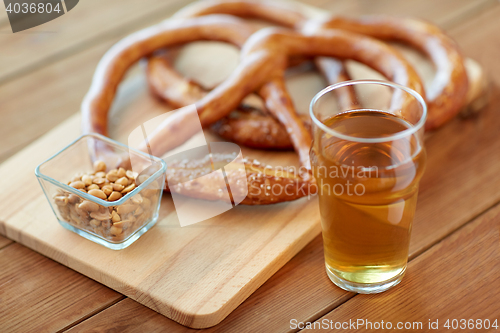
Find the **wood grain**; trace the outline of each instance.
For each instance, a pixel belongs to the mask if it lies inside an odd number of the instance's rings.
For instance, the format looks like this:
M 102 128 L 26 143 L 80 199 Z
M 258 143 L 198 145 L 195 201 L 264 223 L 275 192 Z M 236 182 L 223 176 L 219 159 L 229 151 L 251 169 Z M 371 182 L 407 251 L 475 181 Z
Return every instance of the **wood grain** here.
M 131 0 L 122 1 L 116 0 L 109 1 L 87 0 L 79 3 L 75 9 L 57 19 L 25 31 L 12 34 L 8 24 L 0 25 L 0 44 L 10 46 L 4 50 L 0 64 L 0 84 L 5 82 L 17 76 L 26 74 L 49 63 L 62 59 L 92 45 L 108 37 L 124 36 L 134 30 L 147 21 L 155 21 L 166 18 L 178 9 L 193 0 L 179 0 L 169 1 L 149 0 L 138 2 Z M 391 0 L 375 1 L 366 0 L 362 1 L 335 1 L 314 0 L 302 1 L 313 5 L 317 5 L 334 13 L 355 15 L 380 13 L 385 14 L 402 14 L 411 12 L 415 16 L 419 16 L 443 24 L 454 22 L 463 15 L 472 13 L 477 9 L 494 2 L 494 0 L 479 0 L 472 2 L 468 0 L 432 2 L 428 0 L 423 4 L 417 0 L 401 2 L 395 2 Z M 33 57 L 31 51 L 35 42 L 37 46 L 37 57 Z M 431 5 L 433 10 L 427 10 Z
M 500 139 L 498 131 L 500 124 L 496 106 L 500 103 L 499 91 L 495 90 L 495 97 L 487 111 L 476 118 L 465 120 L 458 119 L 434 135 L 426 144 L 428 149 L 429 163 L 421 188 L 418 211 L 412 238 L 412 256 L 414 257 L 473 217 L 499 200 L 496 188 L 500 185 L 496 172 Z M 299 287 L 292 284 L 281 284 L 279 279 L 272 278 L 213 330 L 236 330 L 251 331 L 271 324 L 274 331 L 289 331 L 289 320 L 295 318 L 301 321 L 313 321 L 321 315 L 323 309 L 328 308 L 329 304 L 314 301 L 303 307 L 304 297 L 313 292 L 312 300 L 322 299 L 318 295 L 327 295 L 335 291 L 343 292 L 331 285 L 323 271 L 324 270 L 321 243 L 318 238 L 296 256 L 311 251 L 306 263 L 301 263 L 294 267 L 295 258 L 274 276 L 285 272 L 291 267 L 299 273 L 306 287 L 309 281 L 317 281 L 315 288 Z M 496 57 L 491 53 L 496 50 L 491 41 L 498 26 L 497 20 L 499 8 L 450 31 L 462 43 L 463 38 L 466 54 L 473 56 L 485 53 L 483 64 L 488 68 L 496 68 L 490 74 L 496 79 L 500 78 Z M 93 327 L 107 327 L 104 321 L 105 317 L 120 318 L 129 323 L 129 331 L 169 329 L 173 332 L 183 332 L 187 329 L 167 319 L 163 319 L 148 309 L 128 300 L 116 305 L 105 311 L 105 315 L 93 317 L 81 325 L 86 329 Z M 148 324 L 128 321 L 119 313 L 142 309 L 141 314 L 153 319 Z M 274 315 L 276 308 L 283 308 L 285 314 Z M 483 30 L 488 34 L 488 38 L 478 38 Z M 262 291 L 273 283 L 280 286 Z M 474 309 L 468 308 L 469 314 L 474 314 Z M 332 297 L 334 303 L 337 298 Z
M 192 227 L 180 228 L 170 199 L 163 199 L 159 222 L 156 227 L 127 249 L 120 251 L 111 251 L 69 232 L 58 225 L 34 177 L 30 176 L 35 165 L 61 148 L 79 133 L 79 117 L 73 117 L 0 166 L 0 173 L 7 170 L 14 178 L 2 180 L 2 186 L 11 186 L 11 181 L 24 188 L 32 188 L 28 193 L 8 196 L 2 195 L 0 231 L 9 237 L 135 299 L 161 313 L 190 326 L 201 327 L 214 325 L 226 316 L 313 238 L 318 234 L 320 229 L 317 214 L 317 202 L 304 200 L 258 208 L 240 206 L 206 222 L 200 223 Z M 147 117 L 147 112 L 136 114 Z
M 494 50 L 493 47 L 492 50 Z M 471 34 L 471 36 L 472 36 L 472 35 Z
M 500 199 L 497 189 L 500 184 L 495 175 L 500 144 L 498 129 L 500 125 L 499 116 L 495 106 L 500 102 L 500 93 L 497 91 L 492 107 L 475 119 L 464 121 L 458 119 L 441 131 L 448 131 L 444 137 L 437 134 L 425 143 L 428 147 L 429 163 L 422 183 L 411 245 L 411 257 L 414 258 L 453 231 Z M 211 330 L 216 331 L 232 331 L 251 332 L 263 327 L 272 327 L 275 332 L 290 331 L 289 320 L 294 319 L 301 321 L 313 321 L 350 295 L 332 285 L 325 275 L 321 239 L 317 237 L 308 247 L 299 253 L 297 257 L 303 256 L 304 260 L 293 260 L 277 273 L 223 321 Z M 116 305 L 105 311 L 105 316 L 92 318 L 85 322 L 82 331 L 94 326 L 106 328 L 105 317 L 125 319 L 121 314 L 142 309 L 140 313 L 153 320 L 147 323 L 133 322 L 128 321 L 130 332 L 168 328 L 174 332 L 184 332 L 189 330 L 172 321 L 154 316 L 151 310 L 143 308 L 132 302 L 127 301 Z M 483 169 L 476 171 L 483 157 L 489 158 L 486 162 L 489 166 L 488 170 Z M 480 134 L 485 136 L 478 139 L 488 141 L 489 145 L 475 141 L 465 144 L 472 138 Z M 472 132 L 467 131 L 462 135 L 455 135 L 469 126 L 474 127 Z M 461 186 L 457 187 L 457 179 L 462 179 Z M 476 185 L 476 194 L 469 195 Z M 482 126 L 478 130 L 475 126 Z M 450 139 L 457 137 L 457 141 Z M 289 276 L 291 280 L 285 279 Z
M 477 16 L 473 19 L 466 21 L 455 29 L 450 32 L 451 36 L 457 40 L 463 48 L 465 55 L 472 57 L 488 69 L 487 73 L 497 86 L 500 85 L 500 62 L 497 61 L 500 51 L 498 42 L 498 32 L 500 28 L 500 23 L 498 19 L 500 15 L 500 5 L 497 4 L 495 7 L 488 10 Z
M 12 240 L 9 239 L 2 236 L 0 236 L 0 249 L 1 249 L 12 243 Z
M 13 244 L 0 251 L 0 300 L 0 332 L 52 332 L 60 330 L 112 304 L 123 297 L 114 291 L 30 250 L 19 244 Z
M 186 0 L 172 0 L 168 1 L 154 0 L 144 0 L 139 2 L 132 0 L 110 0 L 106 1 L 92 0 L 80 1 L 74 9 L 61 17 L 31 29 L 13 34 L 9 25 L 0 28 L 0 45 L 10 45 L 2 50 L 0 66 L 0 84 L 20 75 L 27 74 L 36 69 L 59 60 L 84 49 L 105 39 L 111 38 L 122 37 L 138 29 L 147 22 L 158 21 L 165 18 L 190 1 Z M 32 55 L 36 44 L 36 56 Z
M 74 114 L 78 110 L 85 93 L 89 86 L 93 72 L 99 59 L 115 40 L 110 40 L 73 56 L 34 72 L 27 76 L 20 78 L 2 86 L 0 90 L 0 98 L 2 106 L 0 110 L 0 116 L 3 121 L 0 124 L 0 130 L 3 134 L 0 138 L 0 161 L 3 161 L 52 128 Z M 29 91 L 30 98 L 24 98 Z
M 446 331 L 444 325 L 448 319 L 487 319 L 500 322 L 500 259 L 500 204 L 464 227 L 446 238 L 411 262 L 406 275 L 400 285 L 384 293 L 377 295 L 357 295 L 319 320 L 317 325 L 327 322 L 343 322 L 351 320 L 363 319 L 373 322 L 392 322 L 395 328 L 397 322 L 423 322 L 423 331 L 430 331 L 427 323 L 438 321 L 440 331 Z M 349 329 L 343 331 L 366 331 L 368 327 L 364 326 L 357 329 Z M 466 327 L 465 331 L 483 331 L 479 329 Z
M 311 242 L 281 269 L 275 274 L 223 321 L 218 325 L 206 330 L 208 332 L 254 332 L 264 327 L 266 332 L 279 332 L 289 325 L 290 318 L 309 318 L 313 309 L 320 316 L 355 295 L 337 288 L 332 288 L 331 283 L 324 272 L 324 262 L 321 235 Z M 87 332 L 92 330 L 105 331 L 116 327 L 127 332 L 159 332 L 166 330 L 173 333 L 184 332 L 196 332 L 196 331 L 180 325 L 128 298 L 72 328 L 70 332 Z M 318 285 L 329 285 L 328 289 L 318 288 Z
M 444 29 L 448 29 L 473 16 L 484 10 L 497 4 L 496 0 L 477 0 L 473 1 L 467 0 L 442 0 L 438 1 L 428 0 L 407 0 L 403 1 L 385 0 L 362 0 L 340 1 L 334 1 L 314 0 L 316 6 L 330 11 L 335 14 L 364 15 L 391 15 L 410 16 L 425 19 L 437 24 Z

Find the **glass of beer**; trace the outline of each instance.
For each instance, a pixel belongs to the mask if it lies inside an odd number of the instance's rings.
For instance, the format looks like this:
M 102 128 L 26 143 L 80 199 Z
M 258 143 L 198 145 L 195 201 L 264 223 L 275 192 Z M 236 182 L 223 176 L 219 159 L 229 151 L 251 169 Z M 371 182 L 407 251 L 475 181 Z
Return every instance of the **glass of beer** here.
M 386 81 L 362 80 L 344 82 L 330 86 L 318 93 L 311 102 L 310 113 L 313 123 L 314 139 L 310 154 L 313 174 L 317 182 L 326 268 L 327 273 L 332 282 L 343 289 L 360 293 L 377 293 L 387 290 L 400 282 L 406 270 L 412 222 L 415 213 L 419 183 L 425 168 L 426 155 L 423 143 L 423 134 L 427 111 L 425 101 L 418 93 L 406 87 Z

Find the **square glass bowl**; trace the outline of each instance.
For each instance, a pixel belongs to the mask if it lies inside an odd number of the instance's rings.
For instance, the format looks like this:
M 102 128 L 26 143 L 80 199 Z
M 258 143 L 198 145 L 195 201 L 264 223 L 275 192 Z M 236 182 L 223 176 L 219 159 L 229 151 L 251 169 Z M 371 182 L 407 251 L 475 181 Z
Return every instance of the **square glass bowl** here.
M 89 134 L 82 136 L 37 167 L 35 173 L 56 217 L 62 226 L 88 239 L 111 249 L 118 250 L 129 246 L 156 223 L 165 181 L 166 164 L 162 159 L 146 154 L 98 134 Z M 118 201 L 107 201 L 79 190 L 68 185 L 77 174 L 89 174 L 94 172 L 93 163 L 98 160 L 105 161 L 108 171 L 128 164 L 127 170 L 132 169 L 134 173 L 142 182 L 131 191 L 125 194 Z M 129 183 L 136 182 L 130 178 Z

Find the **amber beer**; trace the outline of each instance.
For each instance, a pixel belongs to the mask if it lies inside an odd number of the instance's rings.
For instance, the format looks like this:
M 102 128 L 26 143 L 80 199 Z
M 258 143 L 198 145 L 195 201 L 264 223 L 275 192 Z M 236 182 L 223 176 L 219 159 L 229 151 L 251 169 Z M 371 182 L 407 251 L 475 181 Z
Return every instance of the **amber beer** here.
M 400 136 L 396 135 L 412 128 L 412 124 L 395 114 L 378 110 L 361 109 L 342 112 L 321 120 L 324 125 L 338 136 L 322 130 L 316 130 L 311 155 L 313 173 L 317 181 L 323 236 L 325 261 L 327 272 L 331 280 L 342 288 L 359 292 L 379 292 L 385 290 L 398 283 L 404 274 L 407 263 L 411 228 L 416 206 L 419 181 L 424 171 L 426 156 L 421 139 L 416 133 Z M 366 138 L 377 138 L 374 143 Z

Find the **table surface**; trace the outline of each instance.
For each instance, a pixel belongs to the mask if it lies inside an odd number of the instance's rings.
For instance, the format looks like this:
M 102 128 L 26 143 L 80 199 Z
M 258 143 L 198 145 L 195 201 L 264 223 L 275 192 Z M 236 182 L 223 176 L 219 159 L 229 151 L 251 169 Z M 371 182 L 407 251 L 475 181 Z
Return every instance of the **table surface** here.
M 410 261 L 407 274 L 400 285 L 380 295 L 360 295 L 340 290 L 328 280 L 324 268 L 321 236 L 317 237 L 223 321 L 208 331 L 248 332 L 261 331 L 267 332 L 298 331 L 309 322 L 317 328 L 365 319 L 359 330 L 384 323 L 408 325 L 426 331 L 430 321 L 444 331 L 446 321 L 462 327 L 461 319 L 474 320 L 474 325 L 487 319 L 500 325 L 500 182 L 500 109 L 500 36 L 500 3 L 496 0 L 351 0 L 310 0 L 306 3 L 340 14 L 358 15 L 375 13 L 416 16 L 436 23 L 457 40 L 466 55 L 480 62 L 486 70 L 492 83 L 490 104 L 476 116 L 456 119 L 432 135 L 426 142 L 429 159 L 426 173 L 422 181 L 410 249 Z M 0 147 L 0 163 L 5 160 L 76 112 L 89 85 L 95 66 L 104 52 L 121 37 L 166 18 L 189 1 L 183 0 L 107 0 L 84 0 L 69 13 L 51 22 L 24 32 L 12 34 L 4 10 L 0 14 Z M 173 332 L 193 331 L 90 279 L 17 243 L 0 235 L 0 332 L 82 331 Z M 475 331 L 480 326 L 468 326 L 463 331 Z

